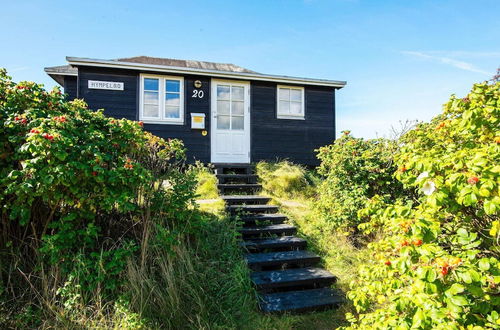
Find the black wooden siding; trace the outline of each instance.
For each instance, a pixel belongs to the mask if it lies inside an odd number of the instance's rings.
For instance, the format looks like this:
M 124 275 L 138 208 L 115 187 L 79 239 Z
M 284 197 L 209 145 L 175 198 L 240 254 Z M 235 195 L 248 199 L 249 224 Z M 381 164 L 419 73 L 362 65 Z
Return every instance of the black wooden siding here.
M 276 102 L 277 84 L 269 82 L 251 82 L 251 161 L 287 159 L 306 165 L 318 165 L 314 150 L 333 142 L 335 129 L 335 88 L 316 86 L 305 86 L 305 120 L 277 119 Z M 114 69 L 87 67 L 79 67 L 78 85 L 79 89 L 78 98 L 83 98 L 91 109 L 104 109 L 106 115 L 138 121 L 139 96 L 139 73 L 135 71 Z M 210 121 L 210 77 L 185 75 L 184 79 L 185 85 L 185 104 L 184 125 L 154 124 L 145 124 L 145 129 L 163 138 L 177 138 L 183 140 L 188 152 L 188 158 L 191 162 L 196 159 L 206 163 L 210 162 L 210 136 L 211 132 Z M 124 82 L 124 91 L 88 89 L 88 80 L 96 80 Z M 202 136 L 201 130 L 191 130 L 191 112 L 205 113 L 207 136 Z M 192 98 L 195 80 L 201 80 L 205 98 Z M 71 84 L 76 84 L 68 79 L 68 85 L 64 87 L 71 98 L 77 93 Z
M 139 96 L 139 75 L 138 71 L 85 67 L 79 67 L 79 98 L 83 98 L 88 104 L 90 109 L 104 109 L 104 114 L 117 118 L 124 118 L 132 120 L 138 120 Z M 208 163 L 210 159 L 210 79 L 206 77 L 184 76 L 185 104 L 184 125 L 158 124 L 144 124 L 145 129 L 162 138 L 177 138 L 183 141 L 187 150 L 187 156 L 190 161 L 197 160 Z M 117 82 L 124 82 L 124 91 L 119 91 L 88 89 L 88 80 L 97 80 Z M 201 131 L 191 129 L 191 112 L 206 114 L 205 123 L 208 132 L 208 136 L 202 136 Z M 192 98 L 195 80 L 201 80 L 204 93 L 204 98 Z M 152 74 L 161 74 L 163 73 L 148 72 Z
M 64 79 L 64 93 L 67 94 L 67 99 L 70 100 L 77 98 L 77 77 L 75 76 L 65 76 Z
M 251 89 L 251 161 L 286 159 L 305 165 L 318 165 L 314 150 L 322 146 L 332 143 L 334 139 L 335 125 L 335 111 L 334 88 L 315 86 L 305 86 L 305 120 L 283 119 L 277 119 L 276 101 L 277 103 L 277 84 L 266 82 L 252 82 Z

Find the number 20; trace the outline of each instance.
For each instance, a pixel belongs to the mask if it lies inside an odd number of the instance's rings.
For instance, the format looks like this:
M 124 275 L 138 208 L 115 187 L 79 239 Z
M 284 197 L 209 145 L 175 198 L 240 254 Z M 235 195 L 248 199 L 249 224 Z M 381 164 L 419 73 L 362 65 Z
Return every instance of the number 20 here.
M 200 99 L 204 97 L 204 91 L 202 90 L 193 90 L 193 93 L 192 98 L 200 98 Z

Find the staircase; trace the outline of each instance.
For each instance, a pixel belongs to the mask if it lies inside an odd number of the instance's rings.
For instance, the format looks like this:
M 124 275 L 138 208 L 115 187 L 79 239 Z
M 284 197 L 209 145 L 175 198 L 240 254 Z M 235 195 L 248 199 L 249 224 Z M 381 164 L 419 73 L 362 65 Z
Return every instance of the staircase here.
M 320 261 L 320 257 L 306 249 L 307 243 L 304 239 L 293 236 L 296 232 L 296 227 L 285 223 L 287 216 L 278 213 L 280 209 L 274 205 L 269 205 L 270 198 L 255 194 L 262 188 L 257 182 L 253 166 L 246 164 L 215 164 L 217 180 L 222 199 L 226 202 L 226 209 L 230 215 L 236 217 L 243 224 L 239 231 L 242 238 L 241 246 L 246 250 L 245 256 L 248 266 L 251 270 L 251 279 L 259 294 L 259 304 L 261 311 L 270 313 L 291 312 L 301 312 L 313 310 L 322 310 L 338 306 L 343 300 L 341 294 L 329 287 L 336 281 L 336 277 L 329 272 L 316 266 Z

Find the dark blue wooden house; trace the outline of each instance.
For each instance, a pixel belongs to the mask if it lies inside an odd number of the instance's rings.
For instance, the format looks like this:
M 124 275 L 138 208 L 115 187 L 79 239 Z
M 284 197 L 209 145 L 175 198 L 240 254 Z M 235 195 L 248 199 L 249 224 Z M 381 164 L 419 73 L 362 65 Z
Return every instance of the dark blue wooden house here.
M 63 87 L 70 99 L 77 98 L 85 99 L 91 109 L 103 109 L 108 116 L 143 121 L 145 129 L 161 137 L 182 139 L 187 148 L 190 161 L 196 159 L 206 163 L 248 163 L 264 160 L 288 159 L 294 162 L 309 165 L 317 165 L 314 149 L 332 143 L 335 137 L 335 91 L 345 85 L 345 81 L 337 81 L 262 74 L 231 64 L 157 58 L 140 56 L 113 60 L 106 60 L 71 57 L 66 58 L 69 65 L 45 68 L 46 72 Z

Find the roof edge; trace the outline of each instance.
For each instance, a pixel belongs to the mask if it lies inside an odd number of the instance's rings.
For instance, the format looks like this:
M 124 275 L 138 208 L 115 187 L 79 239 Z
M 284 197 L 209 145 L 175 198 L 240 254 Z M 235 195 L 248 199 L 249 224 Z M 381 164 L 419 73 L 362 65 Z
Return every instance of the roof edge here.
M 102 67 L 119 68 L 137 70 L 145 70 L 162 72 L 194 74 L 225 78 L 233 78 L 266 81 L 274 81 L 284 83 L 289 83 L 311 85 L 335 87 L 340 89 L 346 85 L 346 81 L 340 81 L 321 79 L 304 78 L 287 76 L 273 75 L 254 73 L 220 71 L 212 70 L 181 67 L 158 65 L 137 63 L 133 62 L 121 62 L 110 60 L 93 59 L 67 56 L 66 59 L 69 64 L 77 66 L 79 65 L 86 66 Z

